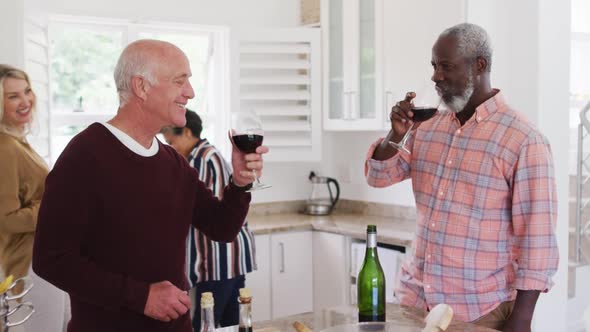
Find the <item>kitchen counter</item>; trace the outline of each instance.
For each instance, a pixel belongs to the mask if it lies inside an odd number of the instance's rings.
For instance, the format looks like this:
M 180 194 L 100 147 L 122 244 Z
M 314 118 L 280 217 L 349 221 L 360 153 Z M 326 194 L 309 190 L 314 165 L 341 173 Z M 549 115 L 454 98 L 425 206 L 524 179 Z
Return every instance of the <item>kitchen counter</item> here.
M 315 332 L 318 332 L 329 327 L 357 322 L 357 310 L 355 306 L 350 305 L 318 310 L 320 311 L 295 315 L 278 319 L 254 323 L 254 332 L 284 332 L 295 331 L 292 325 L 294 321 L 299 321 L 307 326 Z M 394 304 L 387 304 L 386 313 L 386 321 L 389 323 L 394 323 L 396 327 L 395 331 L 418 332 L 425 326 L 424 319 L 426 313 L 416 309 L 404 307 Z M 477 326 L 473 324 L 454 320 L 446 331 L 452 332 L 457 331 L 486 332 L 497 331 L 492 329 Z
M 290 212 L 292 213 L 280 213 L 263 215 L 255 214 L 248 216 L 249 228 L 255 235 L 291 231 L 298 231 L 311 230 L 328 232 L 343 235 L 362 240 L 366 239 L 366 226 L 369 224 L 377 225 L 378 242 L 401 246 L 410 247 L 414 236 L 415 226 L 415 220 L 403 219 L 391 217 L 376 216 L 356 213 L 336 212 L 327 216 L 313 216 Z

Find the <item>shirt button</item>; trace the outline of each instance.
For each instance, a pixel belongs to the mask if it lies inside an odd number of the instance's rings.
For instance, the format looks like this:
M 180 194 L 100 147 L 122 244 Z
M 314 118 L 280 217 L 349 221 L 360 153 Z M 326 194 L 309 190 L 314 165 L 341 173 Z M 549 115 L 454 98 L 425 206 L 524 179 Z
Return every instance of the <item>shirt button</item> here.
M 477 118 L 477 121 L 481 121 L 482 119 L 479 115 Z
M 429 289 L 430 289 L 430 285 L 426 285 L 426 288 Z
M 431 259 L 431 255 L 429 253 L 427 256 L 428 259 Z
M 444 194 L 444 192 L 443 191 L 439 191 L 439 196 L 443 196 Z
M 449 159 L 448 162 L 449 166 L 450 165 L 452 164 L 452 160 Z
M 461 129 L 458 129 L 456 132 L 456 134 L 461 134 Z
M 435 223 L 433 223 L 430 225 L 434 228 L 435 227 Z

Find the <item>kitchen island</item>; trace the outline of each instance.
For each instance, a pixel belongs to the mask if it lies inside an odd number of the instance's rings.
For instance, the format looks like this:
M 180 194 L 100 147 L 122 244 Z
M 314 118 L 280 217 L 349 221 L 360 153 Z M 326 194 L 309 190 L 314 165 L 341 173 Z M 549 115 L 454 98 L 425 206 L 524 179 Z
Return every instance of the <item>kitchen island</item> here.
M 357 322 L 357 310 L 355 306 L 350 305 L 330 308 L 262 322 L 258 322 L 254 324 L 254 331 L 265 332 L 281 332 L 296 331 L 293 327 L 293 322 L 298 321 L 304 324 L 314 332 L 318 332 L 330 327 Z M 396 331 L 419 332 L 424 328 L 425 324 L 423 320 L 426 313 L 416 309 L 404 307 L 394 304 L 387 304 L 386 313 L 386 322 L 400 327 L 395 329 Z M 453 320 L 447 331 L 454 332 L 458 331 L 485 332 L 491 332 L 496 330 L 478 326 L 468 323 Z

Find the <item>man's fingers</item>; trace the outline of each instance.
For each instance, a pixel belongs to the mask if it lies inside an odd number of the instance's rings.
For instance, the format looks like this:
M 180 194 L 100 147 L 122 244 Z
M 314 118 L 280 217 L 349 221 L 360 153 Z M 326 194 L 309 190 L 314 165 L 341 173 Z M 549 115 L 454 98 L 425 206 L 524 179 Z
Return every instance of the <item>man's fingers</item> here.
M 252 179 L 253 177 L 253 172 L 255 171 L 249 170 L 245 171 L 240 171 L 240 176 L 241 176 L 245 178 Z M 261 177 L 261 171 L 256 171 L 256 173 L 257 177 Z
M 179 296 L 178 300 L 188 308 L 190 309 L 191 305 L 191 301 L 189 296 L 186 291 L 185 293 L 184 290 Z
M 404 100 L 405 101 L 409 103 L 410 103 L 412 99 L 416 97 L 416 93 L 414 92 L 407 92 Z
M 260 171 L 261 169 L 262 171 L 263 165 L 262 161 L 253 161 L 251 162 L 247 162 L 246 167 L 250 170 L 255 170 Z
M 176 315 L 176 318 L 173 319 L 175 319 L 182 315 L 183 315 L 187 312 L 189 308 L 184 304 L 180 302 L 177 302 L 172 304 L 172 309 L 174 310 L 170 310 Z
M 406 112 L 400 109 L 402 111 L 396 112 L 391 111 L 393 112 L 390 115 L 390 119 L 392 123 L 396 121 L 399 121 L 404 123 L 408 121 L 411 121 L 411 119 Z
M 178 318 L 180 315 L 180 314 L 174 305 L 173 306 L 170 310 L 169 309 L 167 315 L 170 319 L 174 320 Z
M 263 154 L 268 152 L 269 150 L 270 149 L 266 146 L 259 146 L 258 148 L 257 146 L 256 153 L 259 154 Z

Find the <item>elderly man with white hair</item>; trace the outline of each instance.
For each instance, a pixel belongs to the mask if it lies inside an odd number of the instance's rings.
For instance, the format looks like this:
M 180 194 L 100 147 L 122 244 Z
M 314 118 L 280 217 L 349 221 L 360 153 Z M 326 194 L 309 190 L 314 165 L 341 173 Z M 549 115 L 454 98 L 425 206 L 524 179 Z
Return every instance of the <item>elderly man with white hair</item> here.
M 262 168 L 262 154 L 269 150 L 262 145 L 253 154 L 244 154 L 234 147 L 232 154 L 233 174 L 219 201 L 199 178 L 197 172 L 171 147 L 160 143 L 155 137 L 163 127 L 185 125 L 185 104 L 195 95 L 189 80 L 191 73 L 188 59 L 182 51 L 170 43 L 152 40 L 141 40 L 128 45 L 121 54 L 115 70 L 115 80 L 120 99 L 120 106 L 115 117 L 106 123 L 94 123 L 74 138 L 63 152 L 48 176 L 40 209 L 33 256 L 33 268 L 37 274 L 70 294 L 72 315 L 68 328 L 69 332 L 118 331 L 191 331 L 189 288 L 185 272 L 185 241 L 191 224 L 213 240 L 231 242 L 241 229 L 247 213 L 251 196 L 245 190 L 252 181 L 252 170 L 260 172 Z
M 490 80 L 492 51 L 488 34 L 480 26 L 465 23 L 448 28 L 439 36 L 432 49 L 433 82 L 448 111 L 440 111 L 433 118 L 419 123 L 408 142 L 409 153 L 395 146 L 410 128 L 414 117 L 412 100 L 416 95 L 412 91 L 391 110 L 391 131 L 386 137 L 375 142 L 368 151 L 365 170 L 368 184 L 382 188 L 411 178 L 417 209 L 417 227 L 413 251 L 404 266 L 396 293 L 402 304 L 428 310 L 440 303 L 450 304 L 458 319 L 505 331 L 529 331 L 538 294 L 549 290 L 558 265 L 558 252 L 555 234 L 557 212 L 556 191 L 551 150 L 547 139 L 525 118 L 507 104 L 500 90 L 492 88 Z

